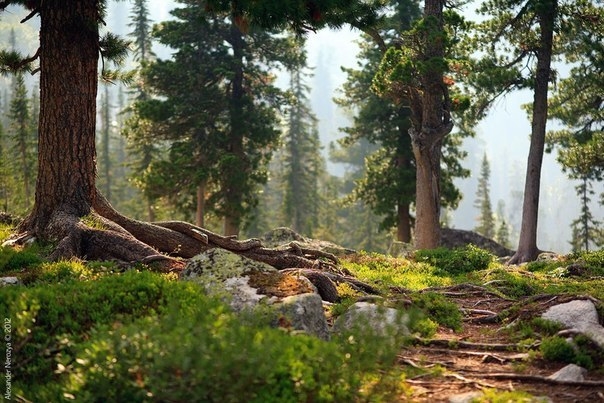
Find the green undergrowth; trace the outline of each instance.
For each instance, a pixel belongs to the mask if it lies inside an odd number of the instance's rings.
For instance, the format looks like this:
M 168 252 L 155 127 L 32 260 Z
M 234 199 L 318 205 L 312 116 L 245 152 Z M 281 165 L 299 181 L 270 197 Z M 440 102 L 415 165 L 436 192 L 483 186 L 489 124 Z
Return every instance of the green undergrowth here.
M 206 296 L 198 283 L 175 281 L 173 276 L 132 269 L 123 273 L 111 263 L 70 261 L 50 263 L 39 260 L 18 258 L 27 261 L 27 268 L 7 265 L 3 271 L 18 274 L 25 285 L 0 288 L 0 315 L 10 320 L 10 353 L 12 360 L 12 395 L 27 401 L 132 402 L 159 401 L 288 402 L 309 401 L 393 401 L 409 394 L 403 372 L 396 363 L 396 355 L 403 341 L 391 335 L 377 335 L 370 329 L 360 330 L 325 341 L 313 337 L 268 327 L 269 320 L 265 315 L 235 314 L 220 300 Z M 14 262 L 14 254 L 3 249 L 0 254 L 7 261 Z M 18 256 L 29 256 L 25 250 L 17 252 Z
M 0 315 L 11 320 L 12 394 L 30 401 L 134 402 L 151 401 L 295 402 L 300 401 L 400 401 L 410 396 L 403 370 L 396 362 L 396 354 L 405 341 L 377 335 L 368 328 L 327 341 L 270 327 L 266 315 L 235 314 L 220 300 L 206 296 L 198 284 L 176 281 L 174 276 L 152 273 L 143 266 L 124 268 L 111 262 L 45 261 L 48 248 L 35 245 L 22 249 L 0 248 L 0 276 L 18 276 L 23 285 L 0 288 Z M 343 260 L 342 266 L 356 277 L 380 290 L 384 305 L 398 307 L 410 312 L 409 328 L 412 334 L 431 338 L 440 325 L 458 332 L 462 327 L 462 315 L 455 302 L 439 293 L 438 288 L 463 283 L 479 285 L 505 298 L 519 301 L 516 311 L 527 297 L 544 294 L 590 295 L 604 301 L 603 252 L 568 255 L 555 261 L 508 267 L 499 263 L 487 252 L 470 246 L 451 250 L 418 251 L 406 258 L 364 253 Z M 558 326 L 542 319 L 522 319 L 509 329 L 517 343 L 529 345 L 541 340 L 538 356 L 547 361 L 579 363 L 584 366 L 601 367 L 602 357 L 583 353 L 590 350 L 589 342 L 580 340 L 570 350 L 556 335 Z M 330 314 L 336 318 L 363 295 L 346 284 L 338 284 L 340 302 L 332 306 Z M 579 268 L 578 273 L 567 270 L 572 264 Z

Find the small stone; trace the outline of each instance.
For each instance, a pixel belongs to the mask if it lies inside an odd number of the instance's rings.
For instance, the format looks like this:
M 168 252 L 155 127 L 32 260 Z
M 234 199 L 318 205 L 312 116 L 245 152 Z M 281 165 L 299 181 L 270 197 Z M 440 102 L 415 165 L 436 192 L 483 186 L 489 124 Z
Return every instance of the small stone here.
M 408 329 L 406 325 L 408 322 L 408 315 L 396 309 L 384 307 L 367 302 L 355 302 L 346 312 L 336 319 L 333 331 L 340 332 L 353 329 L 357 326 L 369 327 L 373 329 L 379 334 L 385 335 L 388 330 L 395 329 L 397 332 L 408 333 Z
M 19 279 L 16 277 L 0 277 L 0 286 L 19 285 L 20 283 Z
M 483 392 L 474 391 L 476 392 L 468 392 L 460 394 L 453 395 L 449 397 L 449 403 L 470 403 L 475 400 L 473 399 L 478 399 L 483 396 Z

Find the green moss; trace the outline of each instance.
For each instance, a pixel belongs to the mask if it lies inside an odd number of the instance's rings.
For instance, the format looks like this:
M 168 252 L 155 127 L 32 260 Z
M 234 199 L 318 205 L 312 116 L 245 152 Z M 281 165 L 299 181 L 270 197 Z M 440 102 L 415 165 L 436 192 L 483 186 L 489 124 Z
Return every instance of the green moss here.
M 412 290 L 420 290 L 427 287 L 444 286 L 453 284 L 451 278 L 444 273 L 440 272 L 434 267 L 424 263 L 419 263 L 403 258 L 397 258 L 374 254 L 361 254 L 343 261 L 342 265 L 356 277 L 375 286 L 380 289 L 385 293 L 389 292 L 391 287 L 400 287 Z
M 546 403 L 551 401 L 548 397 L 536 397 L 525 391 L 500 391 L 493 389 L 488 389 L 483 391 L 483 395 L 479 397 L 472 399 L 471 403 Z

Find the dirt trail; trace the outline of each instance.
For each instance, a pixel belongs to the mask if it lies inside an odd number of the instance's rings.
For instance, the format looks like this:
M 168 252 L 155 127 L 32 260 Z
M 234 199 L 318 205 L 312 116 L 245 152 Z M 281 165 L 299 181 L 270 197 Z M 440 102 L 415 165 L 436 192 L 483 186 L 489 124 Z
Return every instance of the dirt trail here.
M 544 310 L 549 306 L 563 302 L 565 298 L 554 296 L 541 296 L 528 298 L 525 302 L 511 301 L 474 289 L 445 292 L 446 296 L 457 303 L 464 313 L 464 325 L 462 331 L 456 332 L 441 328 L 431 341 L 422 345 L 418 343 L 402 351 L 399 357 L 401 365 L 416 367 L 419 371 L 426 370 L 438 373 L 438 375 L 427 375 L 423 374 L 409 377 L 408 382 L 413 388 L 412 402 L 449 402 L 452 396 L 489 389 L 504 391 L 523 390 L 535 396 L 547 397 L 554 402 L 604 402 L 604 369 L 595 369 L 588 372 L 585 385 L 556 384 L 545 379 L 566 365 L 543 360 L 537 353 L 538 345 L 521 347 L 513 339 L 511 334 L 503 330 L 504 324 L 494 321 L 494 315 L 511 308 L 520 307 L 515 314 L 521 318 L 537 316 L 536 312 Z

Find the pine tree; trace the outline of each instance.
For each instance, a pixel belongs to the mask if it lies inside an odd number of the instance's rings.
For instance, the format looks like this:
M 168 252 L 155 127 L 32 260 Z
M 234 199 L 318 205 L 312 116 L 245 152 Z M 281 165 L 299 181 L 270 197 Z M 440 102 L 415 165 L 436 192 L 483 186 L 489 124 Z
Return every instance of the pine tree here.
M 35 141 L 33 128 L 31 117 L 31 108 L 24 80 L 23 74 L 18 74 L 15 78 L 15 82 L 13 90 L 13 94 L 10 106 L 10 118 L 11 122 L 10 133 L 13 144 L 13 151 L 17 156 L 14 167 L 21 180 L 22 192 L 24 198 L 21 208 L 23 212 L 31 207 L 34 179 L 35 165 L 34 161 L 35 155 Z
M 599 247 L 604 246 L 604 233 L 602 229 L 602 223 L 594 218 L 591 212 L 590 206 L 591 198 L 594 194 L 588 175 L 581 179 L 580 184 L 576 186 L 577 193 L 581 196 L 581 205 L 580 216 L 570 224 L 573 236 L 571 243 L 574 253 L 581 250 L 588 251 L 594 246 Z
M 131 220 L 118 213 L 103 197 L 96 187 L 95 140 L 97 86 L 99 64 L 105 66 L 108 61 L 123 59 L 126 49 L 124 41 L 112 34 L 98 35 L 105 16 L 105 1 L 81 0 L 76 5 L 71 1 L 12 0 L 0 3 L 0 11 L 5 11 L 9 4 L 19 4 L 25 6 L 28 13 L 24 22 L 38 14 L 40 18 L 40 48 L 31 56 L 25 57 L 14 52 L 0 51 L 0 71 L 32 71 L 34 62 L 39 60 L 40 90 L 39 159 L 45 163 L 39 165 L 33 210 L 19 226 L 19 231 L 42 240 L 55 240 L 58 246 L 49 259 L 68 258 L 72 256 L 125 261 L 139 261 L 147 257 L 157 256 L 158 251 L 190 257 L 199 252 L 199 241 L 187 229 L 149 224 Z M 239 2 L 212 1 L 208 8 L 219 7 L 234 13 L 238 23 L 243 26 L 248 15 L 253 23 L 267 27 L 292 26 L 300 32 L 330 24 L 343 24 L 348 20 L 357 23 L 375 22 L 372 11 L 374 6 L 364 1 L 328 1 L 316 6 L 310 14 L 302 2 L 295 8 L 288 2 L 276 3 L 269 14 L 267 9 L 254 7 L 257 2 L 244 2 L 241 9 Z M 89 226 L 81 219 L 94 212 L 117 224 L 110 231 Z M 172 266 L 173 259 L 164 256 L 162 267 L 169 270 Z M 104 77 L 116 76 L 104 68 Z M 259 142 L 250 144 L 254 149 L 263 145 Z M 291 13 L 295 10 L 305 10 L 301 13 Z M 367 19 L 360 13 L 369 13 Z M 98 63 L 101 56 L 104 63 Z
M 506 219 L 505 208 L 505 204 L 503 200 L 498 201 L 496 220 L 497 225 L 497 230 L 495 234 L 495 240 L 506 248 L 510 248 L 511 246 L 510 236 L 511 236 L 510 230 L 510 226 Z
M 11 192 L 13 175 L 12 174 L 8 163 L 9 159 L 7 154 L 6 139 L 6 134 L 3 126 L 0 120 L 0 211 L 9 213 L 9 196 Z
M 320 202 L 318 183 L 321 166 L 320 145 L 318 136 L 317 121 L 308 104 L 308 96 L 309 88 L 304 82 L 305 69 L 307 68 L 305 55 L 301 54 L 298 61 L 290 70 L 290 91 L 295 100 L 288 114 L 288 125 L 284 134 L 285 149 L 282 156 L 284 163 L 284 170 L 281 174 L 284 188 L 283 209 L 284 224 L 291 227 L 294 231 L 311 237 L 318 224 L 318 213 Z M 296 48 L 303 52 L 304 42 L 298 39 L 294 42 Z
M 482 159 L 480 175 L 478 182 L 478 187 L 475 200 L 474 205 L 479 211 L 478 224 L 475 228 L 475 231 L 488 238 L 494 238 L 495 234 L 495 223 L 490 196 L 490 166 L 485 152 Z
M 170 150 L 163 160 L 153 167 L 146 179 L 162 195 L 174 194 L 173 187 L 180 188 L 182 207 L 190 209 L 191 205 L 185 200 L 195 198 L 224 219 L 224 233 L 230 235 L 238 234 L 246 216 L 257 202 L 256 191 L 266 180 L 266 167 L 279 135 L 277 109 L 285 101 L 282 92 L 274 86 L 274 76 L 267 68 L 290 62 L 292 57 L 290 43 L 287 38 L 274 36 L 267 32 L 251 28 L 244 34 L 239 20 L 231 13 L 210 14 L 196 2 L 182 0 L 183 7 L 172 11 L 177 20 L 165 22 L 156 34 L 160 42 L 176 50 L 173 60 L 159 60 L 148 65 L 143 76 L 152 91 L 165 99 L 139 102 L 137 108 L 154 124 L 156 141 L 163 140 L 169 144 Z
M 125 111 L 128 115 L 121 133 L 128 139 L 130 152 L 133 158 L 129 165 L 132 170 L 132 174 L 135 184 L 142 190 L 146 204 L 146 216 L 148 221 L 155 222 L 156 216 L 154 202 L 157 197 L 152 190 L 145 185 L 145 177 L 152 162 L 159 158 L 160 151 L 158 145 L 152 138 L 154 128 L 150 121 L 142 119 L 135 108 L 129 107 Z M 134 100 L 143 102 L 150 99 L 144 80 L 140 75 L 140 69 L 154 61 L 156 57 L 152 49 L 151 22 L 147 5 L 148 0 L 135 0 L 130 15 L 131 23 L 127 25 L 133 29 L 128 36 L 133 37 L 133 60 L 138 63 L 139 76 L 134 82 L 131 95 Z

